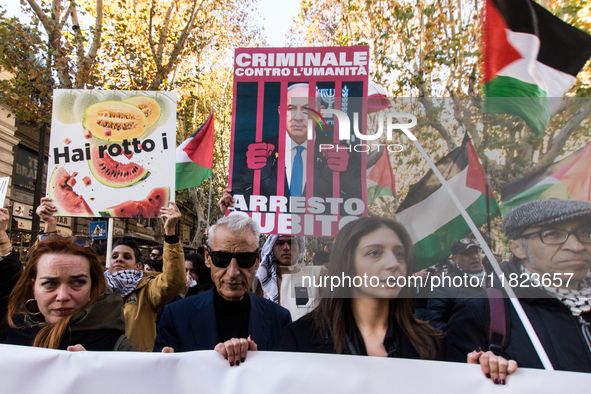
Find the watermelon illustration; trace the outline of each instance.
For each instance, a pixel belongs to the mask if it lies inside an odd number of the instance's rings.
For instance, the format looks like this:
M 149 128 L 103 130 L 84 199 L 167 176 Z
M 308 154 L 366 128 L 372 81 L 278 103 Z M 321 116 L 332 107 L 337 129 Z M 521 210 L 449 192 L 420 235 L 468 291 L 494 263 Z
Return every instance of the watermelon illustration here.
M 81 216 L 94 217 L 95 215 L 82 196 L 73 191 L 72 186 L 76 183 L 74 177 L 67 172 L 62 166 L 56 166 L 52 173 L 49 183 L 49 196 L 57 209 L 56 215 L 61 216 Z
M 151 174 L 143 167 L 134 163 L 123 164 L 114 160 L 107 152 L 103 152 L 103 158 L 100 158 L 98 146 L 91 146 L 91 158 L 88 162 L 91 172 L 98 181 L 107 186 L 117 188 L 128 187 L 146 179 Z
M 99 211 L 99 214 L 104 217 L 135 217 L 152 218 L 160 216 L 160 209 L 169 204 L 170 190 L 168 186 L 153 189 L 144 200 L 136 201 L 130 200 L 109 208 L 103 211 Z

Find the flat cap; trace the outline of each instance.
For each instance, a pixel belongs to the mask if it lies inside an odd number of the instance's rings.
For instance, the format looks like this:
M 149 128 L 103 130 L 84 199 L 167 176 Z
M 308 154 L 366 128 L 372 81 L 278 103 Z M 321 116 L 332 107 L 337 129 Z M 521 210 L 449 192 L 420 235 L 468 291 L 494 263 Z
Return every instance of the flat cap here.
M 513 208 L 505 217 L 503 223 L 503 233 L 510 239 L 515 239 L 527 229 L 533 227 L 540 227 L 585 217 L 591 219 L 591 203 L 589 202 L 574 200 L 563 200 L 555 198 L 539 200 L 526 203 Z

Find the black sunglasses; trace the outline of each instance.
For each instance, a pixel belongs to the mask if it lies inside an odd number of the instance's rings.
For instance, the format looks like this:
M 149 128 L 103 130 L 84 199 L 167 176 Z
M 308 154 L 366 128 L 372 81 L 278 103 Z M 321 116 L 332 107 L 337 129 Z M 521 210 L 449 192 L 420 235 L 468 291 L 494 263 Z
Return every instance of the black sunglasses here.
M 224 268 L 228 267 L 233 259 L 235 259 L 239 267 L 244 269 L 248 269 L 254 266 L 259 256 L 258 249 L 254 252 L 233 253 L 221 251 L 213 251 L 207 246 L 207 251 L 209 255 L 214 266 L 218 268 Z

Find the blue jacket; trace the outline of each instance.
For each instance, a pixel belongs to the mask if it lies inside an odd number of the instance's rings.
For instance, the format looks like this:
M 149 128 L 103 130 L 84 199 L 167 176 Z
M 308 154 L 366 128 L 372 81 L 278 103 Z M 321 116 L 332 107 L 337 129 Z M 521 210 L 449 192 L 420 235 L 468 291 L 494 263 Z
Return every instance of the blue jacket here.
M 182 352 L 200 350 L 213 350 L 218 343 L 217 325 L 213 301 L 213 289 L 206 292 L 170 304 L 165 307 L 158 327 L 158 333 L 155 341 L 154 352 L 160 352 L 164 346 L 170 346 L 177 352 Z M 291 316 L 288 310 L 272 302 L 250 292 L 249 334 L 257 345 L 259 350 L 273 350 L 279 342 L 282 329 L 291 323 Z

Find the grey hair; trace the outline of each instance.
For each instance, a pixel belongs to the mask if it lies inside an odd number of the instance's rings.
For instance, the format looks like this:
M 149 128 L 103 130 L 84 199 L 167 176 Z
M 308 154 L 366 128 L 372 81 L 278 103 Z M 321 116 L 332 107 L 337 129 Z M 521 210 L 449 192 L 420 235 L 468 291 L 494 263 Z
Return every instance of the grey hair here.
M 248 216 L 237 214 L 232 214 L 220 219 L 213 225 L 209 228 L 209 235 L 207 243 L 210 248 L 212 247 L 215 233 L 215 230 L 219 227 L 224 228 L 236 235 L 241 235 L 245 231 L 250 231 L 255 237 L 257 241 L 257 247 L 260 234 L 260 228 L 258 224 Z
M 526 239 L 520 238 L 521 239 L 517 239 L 524 250 L 525 253 L 529 264 L 532 268 L 537 269 L 536 264 L 533 260 L 532 257 L 531 251 L 528 244 Z

